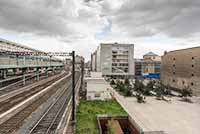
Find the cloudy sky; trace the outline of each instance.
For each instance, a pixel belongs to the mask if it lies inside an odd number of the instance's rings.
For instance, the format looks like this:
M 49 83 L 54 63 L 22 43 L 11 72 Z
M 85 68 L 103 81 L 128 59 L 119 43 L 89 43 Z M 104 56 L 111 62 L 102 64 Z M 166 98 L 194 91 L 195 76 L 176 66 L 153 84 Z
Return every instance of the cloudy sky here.
M 74 50 L 79 54 L 84 56 L 89 60 L 90 55 L 101 42 L 110 42 L 131 43 L 135 44 L 135 57 L 139 58 L 149 50 L 161 55 L 166 50 L 168 51 L 178 49 L 199 46 L 200 42 L 200 0 L 25 0 L 0 0 L 0 38 L 6 39 L 30 46 L 37 49 L 47 51 L 69 51 Z

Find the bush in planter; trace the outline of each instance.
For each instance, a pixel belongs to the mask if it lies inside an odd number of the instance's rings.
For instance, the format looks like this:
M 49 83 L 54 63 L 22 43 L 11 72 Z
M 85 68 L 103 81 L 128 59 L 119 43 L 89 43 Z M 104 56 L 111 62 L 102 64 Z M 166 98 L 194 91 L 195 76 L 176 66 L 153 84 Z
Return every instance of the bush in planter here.
M 171 93 L 170 86 L 168 84 L 164 89 L 164 94 L 167 95 L 171 95 Z
M 132 94 L 132 93 L 129 87 L 125 87 L 123 92 L 124 96 L 131 96 Z
M 145 86 L 144 86 L 143 82 L 142 82 L 138 80 L 136 80 L 134 86 L 135 91 L 140 92 L 144 89 Z
M 186 87 L 182 89 L 181 92 L 181 96 L 183 101 L 192 103 L 191 99 L 187 98 L 189 97 L 192 97 L 193 92 L 191 91 L 193 90 L 188 87 Z
M 125 85 L 130 85 L 129 79 L 127 77 L 124 82 Z
M 141 93 L 137 93 L 136 96 L 137 102 L 140 103 L 145 103 L 145 98 Z
M 151 91 L 151 89 L 146 87 L 142 90 L 142 93 L 147 96 L 151 96 L 152 95 L 150 91 Z
M 192 90 L 188 87 L 186 87 L 182 89 L 181 92 L 181 97 L 192 97 Z
M 110 85 L 115 85 L 115 81 L 113 79 L 110 81 Z
M 154 81 L 150 81 L 146 86 L 146 88 L 150 90 L 154 90 L 154 83 L 155 85 Z

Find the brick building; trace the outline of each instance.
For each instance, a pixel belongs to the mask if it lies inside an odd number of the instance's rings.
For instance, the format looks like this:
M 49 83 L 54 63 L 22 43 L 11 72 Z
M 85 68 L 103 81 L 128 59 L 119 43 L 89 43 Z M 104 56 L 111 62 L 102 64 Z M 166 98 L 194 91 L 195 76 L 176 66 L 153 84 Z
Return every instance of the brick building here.
M 161 79 L 164 84 L 173 87 L 173 88 L 182 89 L 185 87 L 190 87 L 193 91 L 194 95 L 200 95 L 200 47 L 194 47 L 196 48 L 191 48 L 173 51 L 166 53 L 165 54 L 162 59 L 161 68 Z

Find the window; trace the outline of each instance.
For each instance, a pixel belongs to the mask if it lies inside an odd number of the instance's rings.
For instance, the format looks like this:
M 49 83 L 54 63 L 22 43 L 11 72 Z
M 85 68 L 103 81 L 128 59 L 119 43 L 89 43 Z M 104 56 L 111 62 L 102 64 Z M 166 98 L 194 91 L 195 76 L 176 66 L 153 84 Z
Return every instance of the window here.
M 194 58 L 195 57 L 192 57 L 192 61 Z
M 193 72 L 191 75 L 192 76 L 194 76 Z
M 195 65 L 192 65 L 192 69 L 194 66 Z
M 174 82 L 175 82 L 174 78 L 173 81 Z
M 175 72 L 172 73 L 175 75 Z
M 148 72 L 148 68 L 146 68 L 146 72 Z
M 195 85 L 193 84 L 195 83 L 191 82 L 191 86 Z
M 177 58 L 173 58 L 174 62 L 176 59 Z
M 96 98 L 101 96 L 100 93 L 95 93 L 95 96 Z
M 116 58 L 116 55 L 113 55 L 113 58 Z
M 175 67 L 175 64 L 173 64 L 173 67 Z
M 183 80 L 182 82 L 183 86 L 185 83 Z

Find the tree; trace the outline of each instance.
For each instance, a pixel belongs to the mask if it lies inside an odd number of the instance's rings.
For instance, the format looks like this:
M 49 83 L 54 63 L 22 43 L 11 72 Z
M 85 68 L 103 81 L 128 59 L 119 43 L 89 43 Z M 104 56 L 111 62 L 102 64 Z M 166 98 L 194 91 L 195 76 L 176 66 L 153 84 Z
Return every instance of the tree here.
M 143 82 L 142 82 L 138 80 L 136 80 L 134 85 L 134 89 L 138 92 L 140 92 L 144 89 L 144 85 Z
M 115 81 L 112 79 L 110 83 L 110 85 L 115 85 Z
M 171 93 L 170 86 L 168 84 L 164 89 L 164 94 L 167 95 L 171 95 Z
M 129 85 L 130 85 L 129 79 L 127 77 L 124 82 L 124 84 Z
M 187 97 L 192 97 L 193 92 L 191 91 L 193 90 L 188 87 L 186 87 L 182 89 L 181 92 L 181 96 L 183 99 L 182 98 L 183 101 L 192 103 L 192 101 Z
M 186 87 L 182 89 L 181 92 L 181 97 L 192 97 L 192 90 L 188 87 Z
M 131 96 L 132 95 L 131 91 L 129 87 L 125 87 L 123 92 L 124 94 L 124 96 Z
M 141 93 L 137 93 L 136 96 L 138 104 L 139 103 L 145 103 L 145 98 Z
M 154 83 L 155 85 L 154 81 L 150 81 L 147 85 L 146 88 L 150 89 L 148 90 L 153 90 L 154 88 Z
M 153 91 L 154 89 L 154 83 L 155 82 L 151 81 L 145 86 L 146 87 L 142 90 L 143 94 L 148 96 L 152 95 L 150 91 Z
M 117 80 L 116 83 L 116 88 L 114 89 L 120 90 L 123 84 L 121 81 Z

